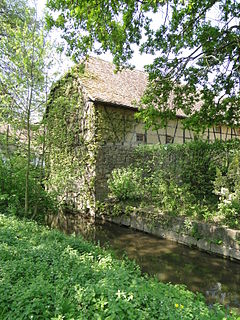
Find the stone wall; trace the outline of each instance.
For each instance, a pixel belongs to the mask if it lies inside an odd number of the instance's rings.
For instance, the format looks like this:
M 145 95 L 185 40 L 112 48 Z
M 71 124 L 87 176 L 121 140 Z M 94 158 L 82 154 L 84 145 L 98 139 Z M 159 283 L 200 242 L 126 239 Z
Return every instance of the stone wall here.
M 134 213 L 130 215 L 123 214 L 122 216 L 116 217 L 109 216 L 105 217 L 106 220 L 112 222 L 122 225 L 160 237 L 180 243 L 189 246 L 194 246 L 201 250 L 223 256 L 227 258 L 234 259 L 240 261 L 240 230 L 235 230 L 201 222 L 195 221 L 188 218 L 168 216 L 164 215 L 160 216 L 158 220 L 154 221 L 146 216 L 142 213 L 138 214 Z

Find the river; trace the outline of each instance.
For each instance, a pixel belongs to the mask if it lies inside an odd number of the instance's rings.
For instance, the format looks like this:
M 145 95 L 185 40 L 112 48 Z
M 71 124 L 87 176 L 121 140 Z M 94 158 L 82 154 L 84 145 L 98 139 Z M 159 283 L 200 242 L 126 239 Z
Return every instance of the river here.
M 217 302 L 227 307 L 237 308 L 240 312 L 240 263 L 202 252 L 195 248 L 191 248 L 168 240 L 159 238 L 151 235 L 114 224 L 98 221 L 93 224 L 88 220 L 79 217 L 77 220 L 65 218 L 63 222 L 58 225 L 58 228 L 68 234 L 73 233 L 80 234 L 86 239 L 110 248 L 116 252 L 119 258 L 125 253 L 130 259 L 134 259 L 143 272 L 155 276 L 162 282 L 176 284 L 184 284 L 189 290 L 201 292 L 206 298 L 208 304 L 210 305 Z

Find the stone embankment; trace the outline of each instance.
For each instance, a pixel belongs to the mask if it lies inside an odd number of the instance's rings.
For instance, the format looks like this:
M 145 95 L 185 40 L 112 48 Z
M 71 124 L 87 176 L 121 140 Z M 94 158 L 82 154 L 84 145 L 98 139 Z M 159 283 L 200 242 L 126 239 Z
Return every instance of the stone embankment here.
M 154 220 L 142 214 L 132 213 L 128 215 L 114 216 L 109 215 L 104 217 L 105 220 L 122 225 L 157 236 L 163 238 L 174 241 L 189 246 L 193 246 L 207 252 L 223 256 L 227 258 L 240 261 L 240 230 L 235 230 L 220 226 L 209 224 L 202 222 L 195 221 L 185 217 L 176 217 L 163 215 Z

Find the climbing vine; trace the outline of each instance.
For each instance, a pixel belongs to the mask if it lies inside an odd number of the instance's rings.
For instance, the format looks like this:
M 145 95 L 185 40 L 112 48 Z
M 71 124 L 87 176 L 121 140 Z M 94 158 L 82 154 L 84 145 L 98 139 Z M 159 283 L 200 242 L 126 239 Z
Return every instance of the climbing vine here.
M 132 130 L 136 121 L 134 117 L 134 112 L 120 108 L 107 106 L 102 104 L 98 104 L 96 110 L 96 124 L 98 135 L 99 142 L 103 143 L 104 142 L 118 143 L 126 140 L 126 137 Z
M 48 187 L 56 192 L 62 205 L 66 205 L 72 209 L 87 211 L 91 210 L 94 205 L 93 192 L 94 194 L 94 171 L 95 157 L 97 146 L 93 132 L 95 115 L 93 109 L 90 104 L 86 104 L 83 93 L 81 92 L 78 81 L 78 69 L 76 68 L 66 76 L 59 81 L 52 90 L 48 103 L 47 124 L 47 148 L 48 152 L 47 163 L 47 181 Z

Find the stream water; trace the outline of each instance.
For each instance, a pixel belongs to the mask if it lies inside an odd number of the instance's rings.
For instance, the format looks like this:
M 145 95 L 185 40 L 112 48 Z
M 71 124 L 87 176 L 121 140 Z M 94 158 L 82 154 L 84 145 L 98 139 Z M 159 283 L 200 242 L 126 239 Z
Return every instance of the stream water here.
M 136 231 L 122 226 L 99 221 L 94 224 L 83 218 L 77 218 L 79 220 L 65 219 L 63 223 L 59 224 L 58 228 L 67 233 L 73 233 L 80 234 L 86 239 L 98 243 L 102 246 L 107 246 L 114 250 L 120 256 L 125 253 L 130 259 L 134 259 L 140 266 L 142 271 L 155 276 L 161 281 L 166 283 L 170 282 L 174 284 L 185 284 L 191 291 L 203 293 L 210 305 L 217 302 L 229 307 L 237 308 L 240 312 L 240 263 L 235 262 L 182 245 L 141 232 Z

